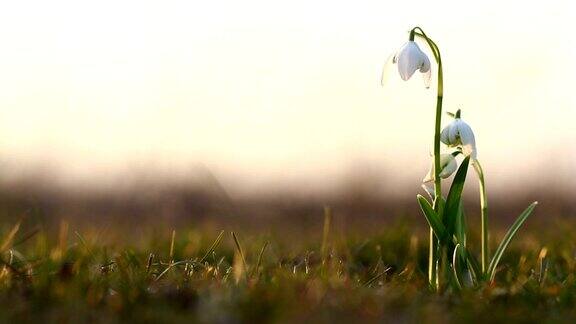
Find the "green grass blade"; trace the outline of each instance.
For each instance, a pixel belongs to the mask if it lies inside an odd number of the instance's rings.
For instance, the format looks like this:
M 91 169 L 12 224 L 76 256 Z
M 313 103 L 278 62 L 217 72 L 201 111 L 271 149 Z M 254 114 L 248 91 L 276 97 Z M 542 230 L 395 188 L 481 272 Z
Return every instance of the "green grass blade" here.
M 23 243 L 27 241 L 31 238 L 40 233 L 41 228 L 38 226 L 36 227 L 16 241 L 15 240 L 12 244 L 12 247 L 14 247 Z
M 326 206 L 324 208 L 324 219 L 323 232 L 321 250 L 322 263 L 324 264 L 326 260 L 328 253 L 328 243 L 330 235 L 330 231 L 332 219 L 332 212 L 330 207 Z
M 165 270 L 160 273 L 154 280 L 154 281 L 158 281 L 164 276 L 173 268 L 183 265 L 188 264 L 194 265 L 195 263 L 195 261 L 186 260 L 182 260 L 182 261 L 173 262 L 169 264 L 168 265 Z
M 237 251 L 238 252 L 242 262 L 244 269 L 244 273 L 248 274 L 248 268 L 244 254 L 243 250 L 240 244 L 239 240 L 236 235 L 232 230 L 231 234 L 235 244 Z
M 466 178 L 470 158 L 468 155 L 462 162 L 455 176 L 453 181 L 448 195 L 446 201 L 446 207 L 445 205 L 443 220 L 449 234 L 453 234 L 455 230 L 455 225 L 461 198 L 462 192 Z
M 448 233 L 445 227 L 439 217 L 430 204 L 426 199 L 426 198 L 421 195 L 417 195 L 417 199 L 423 212 L 425 217 L 427 220 L 430 226 L 433 230 L 436 236 L 441 242 L 445 242 L 448 238 Z
M 15 237 L 17 232 L 19 231 L 20 226 L 20 222 L 17 222 L 15 226 L 13 226 L 9 233 L 8 233 L 4 239 L 2 244 L 0 246 L 0 253 L 3 252 L 9 248 L 10 248 Z
M 370 287 L 372 284 L 385 275 L 386 275 L 387 272 L 392 269 L 391 267 L 387 267 L 384 271 L 378 273 L 366 281 L 363 285 L 367 287 Z
M 534 202 L 524 210 L 520 216 L 516 220 L 509 229 L 497 249 L 489 265 L 487 273 L 487 277 L 493 282 L 496 271 L 495 272 L 496 268 L 504 252 L 516 233 L 530 215 L 538 203 L 539 202 Z
M 172 232 L 170 247 L 169 254 L 170 262 L 173 262 L 174 253 L 174 249 L 175 241 L 176 232 L 174 229 Z
M 220 243 L 224 234 L 225 231 L 223 229 L 219 234 L 216 239 L 206 252 L 202 258 L 199 262 L 199 263 L 203 263 L 210 255 L 216 248 Z
M 258 270 L 261 264 L 264 253 L 269 243 L 269 241 L 266 241 L 260 251 L 256 265 L 252 272 L 251 277 L 253 277 L 256 275 L 258 275 Z
M 152 267 L 154 258 L 154 254 L 152 253 L 150 253 L 148 259 L 146 269 L 146 273 L 149 273 Z

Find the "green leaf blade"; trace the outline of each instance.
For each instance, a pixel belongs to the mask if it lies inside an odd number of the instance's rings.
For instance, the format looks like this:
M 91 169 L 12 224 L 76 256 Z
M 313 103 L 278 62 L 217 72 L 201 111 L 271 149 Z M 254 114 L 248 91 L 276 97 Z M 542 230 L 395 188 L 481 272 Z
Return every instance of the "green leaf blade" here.
M 470 158 L 468 155 L 462 162 L 455 176 L 453 181 L 448 195 L 446 201 L 444 212 L 444 217 L 443 217 L 448 233 L 454 234 L 455 230 L 457 216 L 460 205 L 461 196 L 466 178 Z
M 426 199 L 426 198 L 421 195 L 417 195 L 417 199 L 419 204 L 428 223 L 434 232 L 434 233 L 440 242 L 446 242 L 449 236 L 447 231 L 440 218 Z
M 458 251 L 461 246 L 460 244 L 456 244 L 456 245 L 453 252 L 452 259 L 452 268 L 454 276 L 455 281 L 459 289 L 462 289 L 462 284 L 463 280 L 461 278 L 461 274 L 464 270 L 460 261 L 462 257 L 462 256 L 461 252 L 459 255 Z
M 466 246 L 466 237 L 467 227 L 466 216 L 465 216 L 462 202 L 460 202 L 458 210 L 457 209 L 457 214 L 455 227 L 455 235 L 457 238 L 459 243 L 464 247 Z
M 530 215 L 538 203 L 539 202 L 534 202 L 524 210 L 512 225 L 502 240 L 491 261 L 488 267 L 487 273 L 487 277 L 493 282 L 495 275 L 497 266 L 503 254 L 511 241 L 519 229 Z

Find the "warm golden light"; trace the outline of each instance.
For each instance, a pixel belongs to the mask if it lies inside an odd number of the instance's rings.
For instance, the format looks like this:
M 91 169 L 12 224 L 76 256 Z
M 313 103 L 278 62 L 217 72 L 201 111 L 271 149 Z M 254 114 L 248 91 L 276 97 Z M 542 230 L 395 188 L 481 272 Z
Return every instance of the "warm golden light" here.
M 379 86 L 379 74 L 387 56 L 406 40 L 408 28 L 413 24 L 422 25 L 432 37 L 440 38 L 445 60 L 445 110 L 461 109 L 479 136 L 478 151 L 486 168 L 496 173 L 511 169 L 534 170 L 545 159 L 565 157 L 564 161 L 573 161 L 575 139 L 576 100 L 572 90 L 576 81 L 573 65 L 576 45 L 570 32 L 573 12 L 569 1 L 551 1 L 535 6 L 524 3 L 520 12 L 514 4 L 492 1 L 477 2 L 473 5 L 459 3 L 370 1 L 338 4 L 328 1 L 297 1 L 282 5 L 265 1 L 236 1 L 158 3 L 103 1 L 88 8 L 72 0 L 32 4 L 13 2 L 0 10 L 0 157 L 11 166 L 41 165 L 48 162 L 69 176 L 96 179 L 128 169 L 135 163 L 150 163 L 170 169 L 188 169 L 192 163 L 203 163 L 215 170 L 244 175 L 251 181 L 311 176 L 316 179 L 341 173 L 356 162 L 391 168 L 397 176 L 418 179 L 427 167 L 432 144 L 422 134 L 431 132 L 435 90 L 423 90 L 419 79 L 400 86 L 397 78 L 384 89 Z M 511 164 L 509 153 L 523 159 L 522 165 Z M 421 163 L 406 166 L 412 157 Z M 501 177 L 491 181 L 506 181 Z

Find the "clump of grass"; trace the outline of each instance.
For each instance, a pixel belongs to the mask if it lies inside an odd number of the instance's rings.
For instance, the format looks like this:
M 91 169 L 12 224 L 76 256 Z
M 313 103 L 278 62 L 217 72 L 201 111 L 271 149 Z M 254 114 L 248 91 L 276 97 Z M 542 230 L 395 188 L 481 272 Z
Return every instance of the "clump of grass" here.
M 169 321 L 232 322 L 278 322 L 309 321 L 332 322 L 361 321 L 454 321 L 546 320 L 551 321 L 576 319 L 576 285 L 574 253 L 574 233 L 555 237 L 544 244 L 528 234 L 529 241 L 518 240 L 503 257 L 506 265 L 497 268 L 495 281 L 453 294 L 446 292 L 442 296 L 428 290 L 426 257 L 427 246 L 402 225 L 388 226 L 381 234 L 370 237 L 344 238 L 344 244 L 331 244 L 329 227 L 315 237 L 299 237 L 293 239 L 307 244 L 282 245 L 268 237 L 240 235 L 236 232 L 203 232 L 181 229 L 157 233 L 138 246 L 125 242 L 110 244 L 80 232 L 64 239 L 64 233 L 75 229 L 62 225 L 54 241 L 51 233 L 40 231 L 32 237 L 13 226 L 1 232 L 0 239 L 4 248 L 0 268 L 0 322 L 39 321 L 43 320 L 77 322 Z

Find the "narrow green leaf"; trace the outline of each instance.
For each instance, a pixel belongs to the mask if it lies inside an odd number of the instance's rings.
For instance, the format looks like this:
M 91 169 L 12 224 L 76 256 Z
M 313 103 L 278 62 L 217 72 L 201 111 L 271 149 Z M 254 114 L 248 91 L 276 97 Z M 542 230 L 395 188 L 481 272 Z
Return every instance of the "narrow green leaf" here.
M 539 202 L 534 202 L 523 211 L 522 213 L 511 226 L 498 247 L 488 267 L 487 273 L 487 277 L 490 278 L 490 281 L 493 281 L 495 276 L 497 266 L 503 254 L 516 233 L 530 215 L 538 203 Z
M 460 202 L 459 207 L 457 213 L 455 234 L 460 244 L 465 247 L 466 245 L 466 235 L 467 229 L 466 218 L 465 216 L 462 202 Z
M 458 254 L 460 258 L 456 264 L 453 259 L 453 264 L 459 272 L 460 276 L 467 268 L 469 271 L 473 282 L 477 282 L 478 279 L 482 273 L 478 262 L 475 258 L 462 243 L 457 242 L 457 239 L 454 239 L 455 246 L 454 251 L 458 250 L 459 252 Z M 459 276 L 460 283 L 462 281 Z
M 453 181 L 448 195 L 446 201 L 446 207 L 445 205 L 443 220 L 449 234 L 453 234 L 455 229 L 455 225 L 458 211 L 460 204 L 460 200 L 466 177 L 470 158 L 468 155 L 462 162 L 455 176 Z
M 462 245 L 458 244 L 457 244 L 454 249 L 452 259 L 452 267 L 454 275 L 455 281 L 459 289 L 462 289 L 462 281 L 460 278 L 460 273 L 461 273 L 463 269 L 461 269 L 461 262 L 458 261 L 461 259 L 461 255 L 458 252 Z
M 471 271 L 472 276 L 474 281 L 476 281 L 481 277 L 482 273 L 480 266 L 477 260 L 472 254 L 468 252 L 466 247 L 464 247 L 462 251 L 467 262 L 468 266 L 468 267 Z
M 440 242 L 445 242 L 448 238 L 448 234 L 445 227 L 439 217 L 430 204 L 426 199 L 426 198 L 421 195 L 417 195 L 417 199 L 424 214 L 424 215 L 433 231 Z
M 424 215 L 433 231 L 436 236 L 442 244 L 452 244 L 456 245 L 460 244 L 460 249 L 463 257 L 466 261 L 473 275 L 476 279 L 481 272 L 478 262 L 474 257 L 474 256 L 468 252 L 466 248 L 459 242 L 457 237 L 453 236 L 449 237 L 445 227 L 440 220 L 440 219 L 428 201 L 422 195 L 417 195 L 417 199 L 424 214 Z

